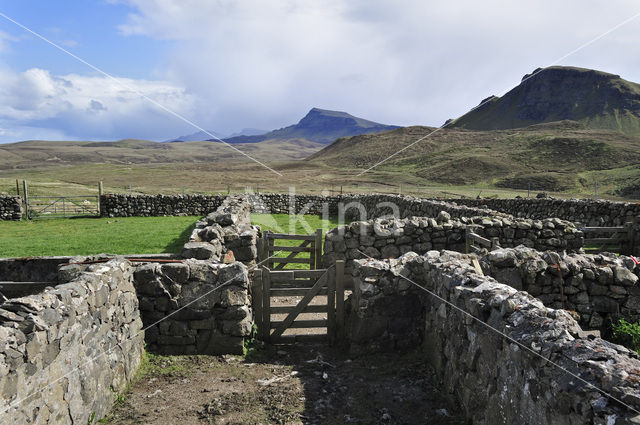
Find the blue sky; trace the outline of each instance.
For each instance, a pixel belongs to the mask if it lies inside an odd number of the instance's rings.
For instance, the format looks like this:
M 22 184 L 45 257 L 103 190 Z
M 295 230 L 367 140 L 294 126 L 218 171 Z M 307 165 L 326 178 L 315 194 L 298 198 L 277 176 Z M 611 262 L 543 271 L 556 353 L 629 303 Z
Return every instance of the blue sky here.
M 130 137 L 162 140 L 198 131 L 141 97 L 140 93 L 202 127 L 227 135 L 246 127 L 274 129 L 296 122 L 312 107 L 342 110 L 371 120 L 398 125 L 441 125 L 446 119 L 459 116 L 491 94 L 500 95 L 517 84 L 525 73 L 549 64 L 639 12 L 640 5 L 630 0 L 597 1 L 593 0 L 533 0 L 526 3 L 501 1 L 341 0 L 306 1 L 282 0 L 77 0 L 0 0 L 0 11 L 122 81 L 123 87 L 0 17 L 0 143 L 31 139 L 71 139 L 112 140 Z M 640 17 L 575 53 L 559 64 L 602 69 L 640 83 Z

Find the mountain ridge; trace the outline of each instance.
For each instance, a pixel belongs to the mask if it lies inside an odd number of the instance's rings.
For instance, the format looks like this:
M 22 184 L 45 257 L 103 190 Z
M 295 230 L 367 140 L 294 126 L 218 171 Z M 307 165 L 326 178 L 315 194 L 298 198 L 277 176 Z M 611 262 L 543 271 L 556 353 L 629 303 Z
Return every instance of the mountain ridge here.
M 364 134 L 378 133 L 399 128 L 398 126 L 382 124 L 351 115 L 345 112 L 322 109 L 314 107 L 296 124 L 271 131 L 261 135 L 231 137 L 223 140 L 228 143 L 258 143 L 267 140 L 303 139 L 324 144 L 328 144 L 339 138 Z
M 619 75 L 591 69 L 562 66 L 555 66 L 542 69 L 538 68 L 530 74 L 526 74 L 518 85 L 501 97 L 490 96 L 483 100 L 479 106 L 451 123 L 448 127 L 475 130 L 499 130 L 521 128 L 536 124 L 567 120 L 577 121 L 590 128 L 615 130 L 629 135 L 640 136 L 640 84 L 622 79 Z

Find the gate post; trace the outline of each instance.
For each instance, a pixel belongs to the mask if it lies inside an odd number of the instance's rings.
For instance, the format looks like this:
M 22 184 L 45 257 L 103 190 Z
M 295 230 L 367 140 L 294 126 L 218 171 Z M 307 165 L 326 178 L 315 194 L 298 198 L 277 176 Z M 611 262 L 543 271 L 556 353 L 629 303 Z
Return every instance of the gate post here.
M 315 256 L 315 266 L 312 266 L 313 268 L 318 269 L 323 268 L 322 259 L 322 229 L 317 229 L 315 236 L 315 253 L 309 254 Z
M 335 264 L 335 279 L 336 301 L 335 316 L 336 314 L 336 334 L 338 342 L 340 343 L 344 342 L 345 336 L 345 326 L 344 297 L 344 278 L 345 260 L 337 260 Z
M 262 314 L 262 322 L 263 326 L 261 332 L 263 342 L 269 342 L 270 338 L 270 328 L 271 324 L 270 315 L 270 302 L 271 286 L 271 282 L 270 269 L 263 267 L 262 270 L 262 299 L 263 303 Z
M 328 276 L 327 289 L 328 287 L 327 296 L 327 336 L 330 344 L 333 345 L 336 340 L 336 307 L 335 309 L 336 301 L 336 283 L 337 273 L 329 273 L 329 270 L 327 270 Z M 335 269 L 337 270 L 337 266 Z
M 263 313 L 262 276 L 262 269 L 257 267 L 254 271 L 254 276 L 252 288 L 252 301 L 254 316 L 254 323 L 256 324 L 258 331 L 258 336 L 262 336 L 263 322 Z

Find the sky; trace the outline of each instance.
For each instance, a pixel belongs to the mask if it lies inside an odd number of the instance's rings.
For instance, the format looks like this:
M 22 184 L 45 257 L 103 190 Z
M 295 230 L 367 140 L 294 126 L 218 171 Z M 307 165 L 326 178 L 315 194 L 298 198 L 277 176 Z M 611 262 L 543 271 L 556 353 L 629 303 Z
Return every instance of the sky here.
M 555 64 L 592 68 L 617 74 L 630 81 L 640 82 L 640 16 L 603 36 L 619 24 L 640 13 L 640 3 L 635 1 L 553 0 L 531 0 L 527 2 L 452 0 L 298 0 L 55 0 L 0 0 L 0 75 L 0 143 L 34 139 L 61 140 L 116 140 L 126 138 L 165 140 L 199 131 L 194 125 L 226 135 L 248 127 L 269 130 L 296 123 L 313 107 L 338 110 L 385 124 L 440 126 L 446 119 L 458 117 L 491 95 L 502 95 L 534 69 Z M 15 24 L 12 19 L 86 62 L 82 62 Z

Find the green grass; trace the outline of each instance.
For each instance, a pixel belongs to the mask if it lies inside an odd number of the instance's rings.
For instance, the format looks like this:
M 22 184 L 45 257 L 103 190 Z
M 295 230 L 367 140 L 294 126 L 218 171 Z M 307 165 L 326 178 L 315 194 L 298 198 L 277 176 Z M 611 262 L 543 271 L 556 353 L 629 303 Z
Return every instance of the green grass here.
M 103 253 L 122 254 L 178 253 L 188 239 L 198 217 L 131 217 L 121 218 L 57 219 L 13 222 L 9 221 L 0 221 L 0 258 L 11 257 L 44 256 L 87 255 Z
M 251 214 L 252 224 L 260 226 L 263 231 L 270 231 L 276 233 L 282 233 L 306 235 L 314 233 L 316 229 L 322 229 L 323 233 L 339 225 L 338 220 L 334 219 L 324 220 L 320 217 L 312 215 L 296 215 L 290 216 L 286 214 Z M 286 240 L 275 240 L 275 246 L 297 246 L 301 242 Z M 285 269 L 308 269 L 310 265 L 293 263 L 285 265 Z M 275 257 L 286 257 L 291 253 L 287 252 L 280 252 L 275 254 Z M 297 258 L 309 258 L 310 253 L 298 253 Z

